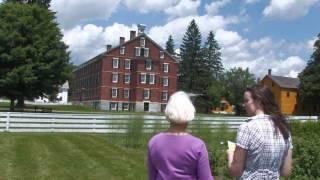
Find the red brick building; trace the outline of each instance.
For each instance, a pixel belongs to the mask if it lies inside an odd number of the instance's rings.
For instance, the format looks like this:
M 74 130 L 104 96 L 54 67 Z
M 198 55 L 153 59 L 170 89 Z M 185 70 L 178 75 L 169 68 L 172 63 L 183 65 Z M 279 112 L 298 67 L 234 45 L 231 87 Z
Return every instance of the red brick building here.
M 107 44 L 107 51 L 82 64 L 75 70 L 75 78 L 71 85 L 72 91 L 72 101 L 77 104 L 85 104 L 93 106 L 96 108 L 108 110 L 120 110 L 143 111 L 158 112 L 163 110 L 170 95 L 176 91 L 177 79 L 177 69 L 178 65 L 174 56 L 168 53 L 144 33 L 145 26 L 139 25 L 137 37 L 135 31 L 130 31 L 130 40 L 126 41 L 124 37 L 119 37 L 119 45 L 113 48 Z

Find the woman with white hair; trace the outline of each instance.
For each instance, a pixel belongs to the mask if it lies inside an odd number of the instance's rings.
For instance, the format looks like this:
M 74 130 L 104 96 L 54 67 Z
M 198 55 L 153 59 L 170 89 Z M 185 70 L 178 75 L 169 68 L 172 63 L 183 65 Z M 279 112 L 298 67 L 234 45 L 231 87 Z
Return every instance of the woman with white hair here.
M 148 145 L 148 170 L 149 180 L 212 180 L 213 178 L 210 168 L 206 146 L 202 140 L 186 132 L 188 122 L 194 120 L 195 109 L 187 94 L 181 91 L 180 91 L 173 94 L 170 98 L 166 107 L 165 112 L 167 119 L 170 123 L 170 127 L 166 132 L 162 132 L 152 137 Z

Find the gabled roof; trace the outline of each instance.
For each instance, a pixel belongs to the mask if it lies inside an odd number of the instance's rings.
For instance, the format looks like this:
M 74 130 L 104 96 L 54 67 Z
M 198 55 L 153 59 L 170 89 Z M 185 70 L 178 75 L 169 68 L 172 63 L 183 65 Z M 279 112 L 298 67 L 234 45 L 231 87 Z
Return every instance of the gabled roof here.
M 281 87 L 283 88 L 287 88 L 298 89 L 298 87 L 300 83 L 299 79 L 298 78 L 294 78 L 281 76 L 267 75 L 266 77 L 268 76 L 269 77 L 277 84 Z
M 134 38 L 128 41 L 127 41 L 120 45 L 120 44 L 114 47 L 107 51 L 105 51 L 102 53 L 101 53 L 93 58 L 85 62 L 77 67 L 76 70 L 81 69 L 83 67 L 87 66 L 87 65 L 102 59 L 104 55 L 108 54 L 107 53 L 112 51 L 116 49 L 122 47 L 120 46 L 124 46 L 129 43 L 143 36 L 151 42 L 161 50 L 165 52 L 165 54 L 172 58 L 175 62 L 176 64 L 177 62 L 177 61 L 175 57 L 169 53 L 154 41 L 148 36 L 144 33 L 142 33 Z

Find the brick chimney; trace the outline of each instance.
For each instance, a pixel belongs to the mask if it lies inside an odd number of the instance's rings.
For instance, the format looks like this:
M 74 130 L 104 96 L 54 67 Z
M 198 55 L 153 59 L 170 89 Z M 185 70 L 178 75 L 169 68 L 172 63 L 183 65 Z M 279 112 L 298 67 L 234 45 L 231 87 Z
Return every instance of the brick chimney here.
M 268 75 L 270 76 L 271 75 L 271 71 L 273 70 L 269 69 L 268 70 Z
M 125 40 L 125 37 L 120 37 L 120 45 L 124 44 Z
M 109 44 L 107 45 L 106 46 L 106 50 L 109 51 L 112 47 L 113 46 Z
M 136 36 L 136 31 L 132 31 L 134 30 L 130 31 L 130 40 L 134 39 Z

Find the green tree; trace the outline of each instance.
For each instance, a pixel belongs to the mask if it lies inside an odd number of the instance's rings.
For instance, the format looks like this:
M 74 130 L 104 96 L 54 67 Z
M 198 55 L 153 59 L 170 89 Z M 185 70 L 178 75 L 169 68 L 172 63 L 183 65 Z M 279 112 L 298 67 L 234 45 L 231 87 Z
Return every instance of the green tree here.
M 181 56 L 181 61 L 179 64 L 179 71 L 178 88 L 185 91 L 197 93 L 202 92 L 204 87 L 202 85 L 201 87 L 201 82 L 199 81 L 200 65 L 202 60 L 201 53 L 201 36 L 200 31 L 197 24 L 196 24 L 195 20 L 192 20 L 189 25 L 185 34 L 184 35 L 181 47 L 180 46 Z
M 51 0 L 5 0 L 5 2 L 11 2 L 16 3 L 20 2 L 18 3 L 31 4 L 36 4 L 43 7 L 48 8 L 50 7 L 50 4 Z
M 298 76 L 300 81 L 299 90 L 299 98 L 302 103 L 312 107 L 313 110 L 309 112 L 315 112 L 320 113 L 319 105 L 320 105 L 320 75 L 320 32 L 318 35 L 318 39 L 315 41 L 314 46 L 314 51 L 309 60 L 306 67 L 305 68 Z
M 170 35 L 166 43 L 166 51 L 171 54 L 174 54 L 174 42 L 171 35 Z
M 62 36 L 55 19 L 54 13 L 47 9 L 34 5 L 7 2 L 0 5 L 0 63 L 0 96 L 8 97 L 11 101 L 10 111 L 14 111 L 14 100 L 18 99 L 18 106 L 23 108 L 25 98 L 30 99 L 47 94 L 51 94 L 57 90 L 58 86 L 63 84 L 71 75 L 71 66 L 69 62 L 69 54 L 67 51 L 67 47 L 62 41 Z
M 250 73 L 248 68 L 244 69 L 243 69 L 239 67 L 237 68 L 233 68 L 224 73 L 222 82 L 223 82 L 226 95 L 227 99 L 231 104 L 235 105 L 235 110 L 238 115 L 241 113 L 241 105 L 243 101 L 243 92 L 245 91 L 246 87 L 253 85 L 255 82 L 255 77 L 254 75 Z
M 214 34 L 211 30 L 207 38 L 207 43 L 206 41 L 205 46 L 203 49 L 203 54 L 204 62 L 206 66 L 206 69 L 210 72 L 208 73 L 212 74 L 214 79 L 218 79 L 218 78 L 222 73 L 224 69 L 221 60 L 221 56 L 220 47 L 218 43 L 215 39 Z

